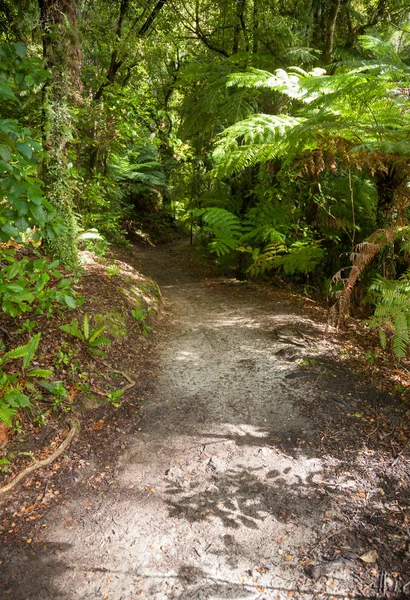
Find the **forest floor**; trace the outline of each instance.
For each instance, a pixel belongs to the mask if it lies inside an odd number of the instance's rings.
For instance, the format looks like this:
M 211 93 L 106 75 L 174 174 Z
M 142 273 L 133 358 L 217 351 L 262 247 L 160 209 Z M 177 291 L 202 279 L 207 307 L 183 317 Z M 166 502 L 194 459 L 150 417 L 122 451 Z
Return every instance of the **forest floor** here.
M 56 468 L 32 476 L 5 504 L 7 520 L 0 552 L 0 591 L 6 599 L 85 599 L 126 600 L 139 597 L 156 600 L 410 598 L 410 485 L 409 408 L 402 399 L 387 392 L 405 381 L 392 364 L 376 374 L 374 365 L 375 347 L 368 348 L 365 336 L 351 327 L 339 333 L 327 326 L 326 309 L 300 295 L 265 284 L 238 281 L 216 275 L 181 244 L 159 248 L 133 249 L 116 257 L 159 282 L 166 306 L 153 334 L 133 356 L 127 353 L 128 371 L 139 382 L 117 410 L 114 406 L 83 418 L 83 429 Z

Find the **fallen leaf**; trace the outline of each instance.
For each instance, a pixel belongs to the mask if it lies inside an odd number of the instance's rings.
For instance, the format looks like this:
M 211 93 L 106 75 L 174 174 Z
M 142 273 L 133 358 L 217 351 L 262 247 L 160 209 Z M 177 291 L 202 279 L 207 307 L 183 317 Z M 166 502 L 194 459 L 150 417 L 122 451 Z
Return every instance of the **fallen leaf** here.
M 359 557 L 360 559 L 361 560 L 366 563 L 374 563 L 377 561 L 378 555 L 376 550 L 370 550 Z
M 102 419 L 100 419 L 100 420 L 96 422 L 94 426 L 94 430 L 98 431 L 103 429 L 104 424 L 104 420 Z

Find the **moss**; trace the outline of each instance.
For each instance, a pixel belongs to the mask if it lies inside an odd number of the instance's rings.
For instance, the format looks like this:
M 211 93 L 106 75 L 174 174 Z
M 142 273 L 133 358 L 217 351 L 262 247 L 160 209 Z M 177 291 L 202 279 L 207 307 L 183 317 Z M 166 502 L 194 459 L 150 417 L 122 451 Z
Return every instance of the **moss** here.
M 124 337 L 128 334 L 127 320 L 128 316 L 127 314 L 123 314 L 117 310 L 113 309 L 104 313 L 98 313 L 94 315 L 95 323 L 97 327 L 105 326 L 105 333 L 106 335 L 115 339 L 119 339 Z

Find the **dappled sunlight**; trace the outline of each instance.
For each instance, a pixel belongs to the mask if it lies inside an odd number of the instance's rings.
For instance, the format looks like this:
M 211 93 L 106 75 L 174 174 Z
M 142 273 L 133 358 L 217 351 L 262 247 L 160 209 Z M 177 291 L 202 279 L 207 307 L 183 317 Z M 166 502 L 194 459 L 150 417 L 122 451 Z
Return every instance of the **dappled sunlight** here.
M 323 467 L 319 460 L 300 455 L 296 458 L 286 456 L 273 449 L 262 448 L 255 454 L 255 447 L 244 452 L 236 459 L 232 457 L 227 461 L 220 448 L 207 448 L 210 457 L 189 474 L 189 486 L 186 485 L 186 478 L 181 479 L 172 472 L 167 476 L 164 500 L 169 508 L 170 516 L 186 519 L 191 522 L 220 520 L 225 527 L 236 529 L 243 527 L 258 530 L 266 520 L 298 527 L 310 527 L 329 503 L 324 496 L 318 508 L 317 485 L 313 480 L 322 473 Z
M 175 360 L 178 361 L 192 361 L 197 360 L 201 357 L 200 356 L 197 352 L 180 350 L 175 356 Z

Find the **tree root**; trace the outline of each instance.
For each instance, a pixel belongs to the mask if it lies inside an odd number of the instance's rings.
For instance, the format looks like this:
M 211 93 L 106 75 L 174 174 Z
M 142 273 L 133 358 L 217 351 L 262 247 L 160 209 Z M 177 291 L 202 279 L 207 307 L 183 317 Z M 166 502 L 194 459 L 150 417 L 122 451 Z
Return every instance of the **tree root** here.
M 71 428 L 67 436 L 57 449 L 47 458 L 37 461 L 22 471 L 8 484 L 0 489 L 0 497 L 12 490 L 28 475 L 37 470 L 50 464 L 62 454 L 70 444 L 80 429 L 80 425 L 78 420 L 72 420 Z
M 123 376 L 129 383 L 122 388 L 122 389 L 124 393 L 136 385 L 136 381 L 132 380 L 132 378 L 126 373 L 125 372 L 114 369 L 107 363 L 102 360 L 100 360 L 101 363 L 108 368 L 111 372 L 119 374 Z

